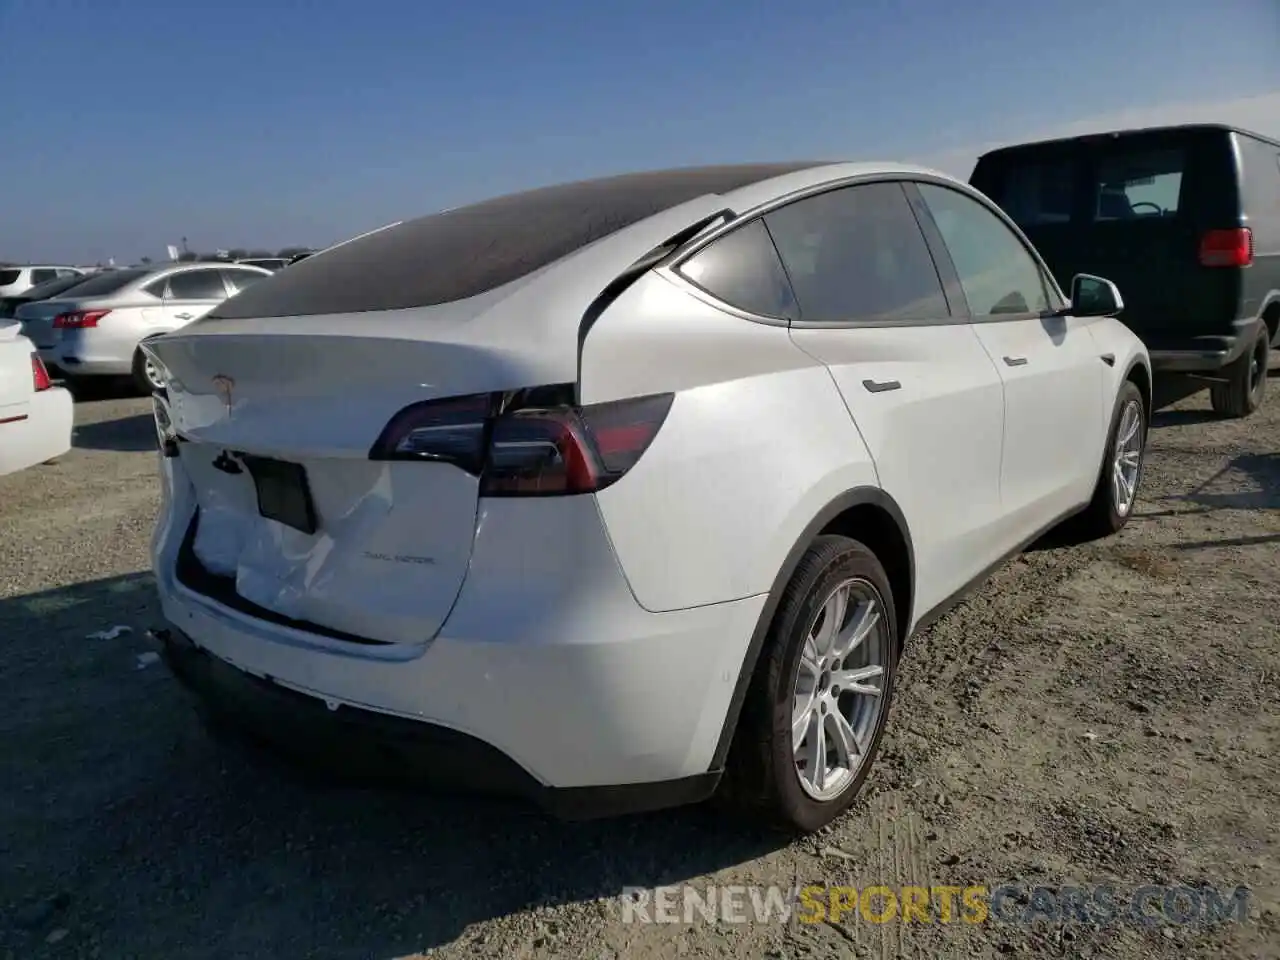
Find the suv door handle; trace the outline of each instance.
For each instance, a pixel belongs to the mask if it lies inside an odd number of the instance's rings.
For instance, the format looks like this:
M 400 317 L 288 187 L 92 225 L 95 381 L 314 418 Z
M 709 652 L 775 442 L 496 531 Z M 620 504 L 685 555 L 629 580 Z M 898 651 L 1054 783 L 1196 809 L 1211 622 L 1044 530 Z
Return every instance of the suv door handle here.
M 1004 356 L 1003 360 L 1007 366 L 1018 366 L 1025 365 L 1029 362 L 1026 357 L 1016 357 Z
M 189 320 L 193 318 L 193 314 L 187 313 L 180 313 L 175 315 L 175 319 L 184 320 Z
M 898 380 L 878 381 L 870 379 L 866 379 L 861 382 L 865 389 L 872 393 L 885 392 L 899 389 L 902 385 Z

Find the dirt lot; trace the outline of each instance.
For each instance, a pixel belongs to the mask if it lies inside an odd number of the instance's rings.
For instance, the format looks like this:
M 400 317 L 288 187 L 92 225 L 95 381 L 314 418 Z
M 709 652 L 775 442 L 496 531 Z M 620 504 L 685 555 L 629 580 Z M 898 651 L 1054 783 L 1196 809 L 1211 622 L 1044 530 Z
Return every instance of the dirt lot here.
M 912 643 L 905 661 L 884 754 L 856 808 L 823 836 L 787 844 L 702 808 L 605 823 L 562 825 L 517 806 L 316 786 L 205 737 L 164 666 L 140 660 L 158 616 L 147 571 L 147 545 L 157 500 L 150 421 L 144 400 L 111 399 L 79 404 L 76 449 L 61 462 L 0 480 L 0 739 L 0 955 L 15 957 L 245 957 L 392 958 L 412 955 L 587 958 L 899 956 L 1280 957 L 1280 686 L 1280 380 L 1273 379 L 1270 409 L 1246 422 L 1213 422 L 1203 393 L 1159 413 L 1138 517 L 1112 542 L 1033 550 L 1006 566 L 981 593 Z M 1250 886 L 1249 920 L 1216 927 L 1054 924 L 870 924 L 855 915 L 836 923 L 624 925 L 617 897 L 624 885 L 684 884 L 1114 884 L 1123 892 L 1148 883 Z M 117 625 L 132 629 L 111 639 L 89 637 Z

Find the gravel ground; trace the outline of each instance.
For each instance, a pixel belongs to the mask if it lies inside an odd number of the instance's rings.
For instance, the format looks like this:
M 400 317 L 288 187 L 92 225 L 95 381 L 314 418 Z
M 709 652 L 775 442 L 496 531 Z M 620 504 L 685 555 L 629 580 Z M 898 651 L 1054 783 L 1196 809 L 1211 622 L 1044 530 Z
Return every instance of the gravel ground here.
M 1139 513 L 1119 537 L 1089 546 L 1036 548 L 1005 566 L 985 589 L 911 644 L 904 662 L 883 755 L 855 809 L 819 837 L 788 843 L 703 808 L 602 823 L 560 824 L 511 805 L 314 785 L 257 756 L 209 740 L 163 666 L 148 662 L 146 629 L 159 621 L 147 567 L 147 545 L 158 498 L 147 403 L 133 398 L 79 403 L 76 448 L 59 463 L 0 479 L 0 671 L 6 696 L 0 708 L 0 956 L 213 958 L 574 957 L 588 958 L 902 956 L 1280 957 L 1280 856 L 1274 812 L 1280 799 L 1280 633 L 1275 612 L 1280 563 L 1280 380 L 1269 408 L 1245 422 L 1214 422 L 1200 393 L 1158 413 Z M 1027 885 L 1188 883 L 1251 888 L 1248 921 L 1210 927 L 1061 924 L 872 924 L 854 915 L 839 922 L 624 924 L 617 896 L 624 886 L 758 884 Z M 118 625 L 130 630 L 108 639 L 89 636 Z

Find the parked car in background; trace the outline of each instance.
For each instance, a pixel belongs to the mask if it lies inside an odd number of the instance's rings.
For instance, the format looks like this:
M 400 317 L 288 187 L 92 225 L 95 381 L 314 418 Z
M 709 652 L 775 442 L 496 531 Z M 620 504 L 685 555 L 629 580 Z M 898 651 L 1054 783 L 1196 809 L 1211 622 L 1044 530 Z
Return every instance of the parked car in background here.
M 274 272 L 283 268 L 289 264 L 289 259 L 276 257 L 274 258 L 246 258 L 235 261 L 236 262 L 242 264 L 260 267 Z
M 0 477 L 64 455 L 71 447 L 73 413 L 72 400 L 67 391 L 53 385 L 49 375 L 30 340 L 21 334 L 18 323 L 0 320 Z
M 11 265 L 0 267 L 0 299 L 17 295 L 33 287 L 58 278 L 83 275 L 84 271 L 76 267 L 56 265 Z
M 0 320 L 13 319 L 18 308 L 26 304 L 59 296 L 88 279 L 88 275 L 70 275 L 46 281 L 17 294 L 0 298 Z
M 1098 277 L 1076 276 L 1068 299 L 1018 228 L 977 190 L 930 170 L 892 165 L 787 163 L 656 171 L 544 188 L 387 226 L 287 269 L 171 335 L 144 344 L 170 388 L 153 396 L 165 498 L 152 548 L 169 664 L 216 716 L 314 756 L 373 758 L 378 740 L 399 764 L 457 784 L 519 791 L 571 816 L 696 802 L 725 784 L 751 806 L 794 829 L 819 829 L 851 804 L 878 748 L 904 640 L 949 607 L 998 563 L 1068 517 L 1081 536 L 1109 535 L 1133 515 L 1152 396 L 1147 350 L 1114 315 L 1123 306 L 1115 286 Z
M 293 255 L 288 261 L 289 265 L 295 264 L 310 257 L 314 254 L 314 251 L 310 252 L 303 252 Z
M 272 274 L 262 268 L 231 263 L 216 264 L 184 263 L 153 267 L 120 269 L 95 275 L 62 296 L 25 305 L 16 311 L 16 317 L 39 349 L 41 357 L 71 379 L 94 376 L 131 376 L 140 390 L 148 392 L 164 386 L 138 346 L 142 341 L 177 329 L 201 317 L 231 295 Z
M 1113 132 L 1001 148 L 979 158 L 970 182 L 1000 204 L 1038 247 L 1061 284 L 1077 273 L 1099 273 L 1115 281 L 1124 292 L 1125 310 L 1121 319 L 1147 343 L 1157 375 L 1187 375 L 1210 383 L 1214 411 L 1241 418 L 1263 405 L 1270 348 L 1280 345 L 1280 141 L 1223 125 L 1200 124 Z

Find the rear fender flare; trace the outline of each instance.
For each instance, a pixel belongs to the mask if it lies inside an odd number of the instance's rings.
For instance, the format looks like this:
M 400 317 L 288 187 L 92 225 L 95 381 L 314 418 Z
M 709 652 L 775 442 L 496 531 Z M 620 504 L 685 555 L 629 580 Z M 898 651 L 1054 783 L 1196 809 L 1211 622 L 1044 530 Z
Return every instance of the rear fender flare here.
M 1258 318 L 1265 323 L 1266 314 L 1271 310 L 1280 308 L 1280 290 L 1271 290 L 1263 299 L 1258 312 Z M 1271 340 L 1280 343 L 1280 326 Z
M 870 505 L 883 509 L 896 523 L 906 545 L 908 558 L 908 572 L 914 596 L 915 572 L 914 549 L 904 514 L 894 499 L 881 489 L 863 486 L 848 490 L 831 501 L 807 524 L 789 551 L 773 582 L 748 644 L 711 763 L 710 771 L 722 770 L 727 759 L 744 702 L 765 641 L 785 589 L 806 551 L 822 530 L 841 514 L 855 506 Z M 899 632 L 904 634 L 910 624 L 911 611 L 898 611 Z

